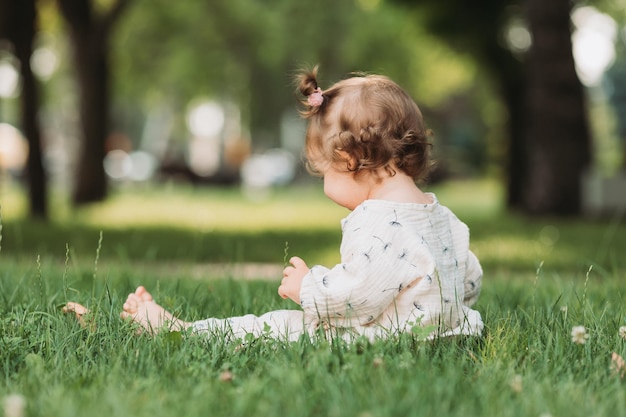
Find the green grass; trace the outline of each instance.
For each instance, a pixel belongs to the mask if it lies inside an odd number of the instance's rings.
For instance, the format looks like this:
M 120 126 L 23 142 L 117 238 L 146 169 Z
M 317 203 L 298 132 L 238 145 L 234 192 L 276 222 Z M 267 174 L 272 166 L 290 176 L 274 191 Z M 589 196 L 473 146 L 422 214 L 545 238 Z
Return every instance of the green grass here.
M 163 305 L 188 320 L 254 313 L 295 306 L 276 295 L 278 281 L 242 280 L 234 273 L 215 279 L 214 263 L 261 262 L 281 267 L 287 253 L 325 264 L 337 261 L 340 219 L 347 213 L 324 199 L 318 188 L 282 189 L 263 201 L 248 201 L 235 190 L 172 188 L 121 191 L 105 204 L 74 211 L 56 201 L 53 207 L 54 219 L 50 224 L 37 224 L 23 218 L 24 200 L 18 192 L 6 192 L 2 197 L 2 236 L 0 254 L 0 400 L 11 393 L 25 397 L 28 416 L 282 416 L 622 416 L 626 416 L 626 383 L 609 370 L 612 351 L 626 357 L 626 342 L 617 332 L 625 324 L 626 224 L 621 218 L 589 221 L 566 219 L 529 219 L 504 213 L 500 207 L 500 190 L 490 182 L 460 182 L 435 188 L 439 199 L 470 225 L 473 246 L 485 269 L 483 292 L 477 306 L 487 324 L 483 337 L 423 341 L 411 334 L 393 340 L 347 345 L 337 341 L 302 340 L 291 344 L 261 338 L 242 346 L 219 339 L 183 338 L 177 333 L 141 337 L 117 317 L 127 293 L 140 284 L 146 285 Z M 93 309 L 94 327 L 81 328 L 75 320 L 60 313 L 60 306 L 68 299 L 86 303 Z M 572 344 L 570 332 L 577 325 L 585 325 L 590 337 L 584 345 Z M 232 373 L 232 381 L 221 381 L 225 371 Z

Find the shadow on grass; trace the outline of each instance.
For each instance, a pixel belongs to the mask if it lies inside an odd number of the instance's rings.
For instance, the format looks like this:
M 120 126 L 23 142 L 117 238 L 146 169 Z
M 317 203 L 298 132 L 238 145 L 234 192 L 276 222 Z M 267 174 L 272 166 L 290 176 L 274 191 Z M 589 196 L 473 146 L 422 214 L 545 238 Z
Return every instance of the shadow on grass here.
M 301 256 L 311 264 L 321 263 L 329 265 L 339 261 L 339 247 L 341 236 L 339 228 L 326 228 L 283 230 L 229 231 L 204 231 L 167 227 L 141 227 L 125 229 L 107 228 L 102 229 L 78 223 L 73 225 L 16 220 L 3 223 L 1 255 L 32 259 L 37 256 L 64 259 L 69 248 L 71 257 L 75 260 L 93 261 L 96 256 L 102 259 L 125 262 L 135 261 L 221 263 L 253 262 L 281 264 L 292 255 Z M 464 218 L 471 230 L 471 247 L 477 254 L 485 270 L 513 270 L 533 273 L 541 264 L 545 268 L 560 271 L 580 271 L 593 265 L 595 270 L 613 273 L 626 270 L 626 224 L 620 218 L 609 221 L 589 221 L 554 219 L 532 219 L 506 214 L 499 214 L 495 216 Z
M 340 230 L 313 230 L 232 232 L 216 231 L 211 232 L 162 227 L 118 229 L 102 229 L 78 224 L 72 225 L 21 221 L 4 222 L 2 232 L 2 254 L 17 257 L 51 257 L 65 259 L 68 246 L 71 256 L 76 259 L 93 260 L 96 255 L 101 259 L 117 259 L 123 261 L 178 261 L 201 262 L 258 262 L 283 264 L 287 247 L 288 256 L 296 255 L 320 260 L 320 252 L 330 248 L 338 253 L 340 238 Z

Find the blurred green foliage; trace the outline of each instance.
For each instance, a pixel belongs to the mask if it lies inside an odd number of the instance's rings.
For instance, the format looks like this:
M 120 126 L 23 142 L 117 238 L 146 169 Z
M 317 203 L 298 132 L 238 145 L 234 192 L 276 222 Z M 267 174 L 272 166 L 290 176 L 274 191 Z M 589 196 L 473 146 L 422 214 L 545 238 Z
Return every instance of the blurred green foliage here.
M 174 3 L 159 0 L 150 2 L 137 1 L 127 13 L 118 29 L 113 51 L 117 65 L 118 90 L 122 95 L 146 103 L 166 99 L 183 104 L 202 94 L 243 99 L 258 87 L 267 93 L 261 98 L 281 97 L 283 107 L 293 105 L 290 83 L 294 71 L 305 65 L 321 64 L 321 76 L 327 83 L 354 71 L 382 71 L 404 85 L 425 104 L 432 105 L 471 83 L 474 69 L 470 60 L 453 53 L 446 45 L 421 30 L 412 14 L 382 2 L 347 1 L 324 0 L 311 4 L 287 0 L 255 1 L 242 0 L 206 2 L 196 0 Z M 261 72 L 265 77 L 261 86 L 252 85 L 256 72 Z

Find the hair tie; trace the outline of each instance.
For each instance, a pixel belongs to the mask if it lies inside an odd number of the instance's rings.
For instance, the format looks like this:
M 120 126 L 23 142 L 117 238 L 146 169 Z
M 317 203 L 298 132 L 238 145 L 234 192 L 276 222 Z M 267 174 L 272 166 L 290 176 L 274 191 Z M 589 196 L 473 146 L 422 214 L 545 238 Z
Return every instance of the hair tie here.
M 318 87 L 309 95 L 308 95 L 307 99 L 308 105 L 312 106 L 313 107 L 317 107 L 321 106 L 324 100 L 322 93 L 322 90 Z

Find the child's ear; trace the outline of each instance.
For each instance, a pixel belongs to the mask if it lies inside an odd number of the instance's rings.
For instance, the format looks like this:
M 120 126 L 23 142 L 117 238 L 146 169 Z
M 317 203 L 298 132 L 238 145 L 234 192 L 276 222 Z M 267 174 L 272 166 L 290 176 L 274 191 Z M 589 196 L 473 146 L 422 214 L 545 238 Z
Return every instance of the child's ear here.
M 350 154 L 345 151 L 336 148 L 335 153 L 338 155 L 340 160 L 346 163 L 348 169 L 352 171 L 356 169 L 357 165 L 357 163 L 355 159 Z

